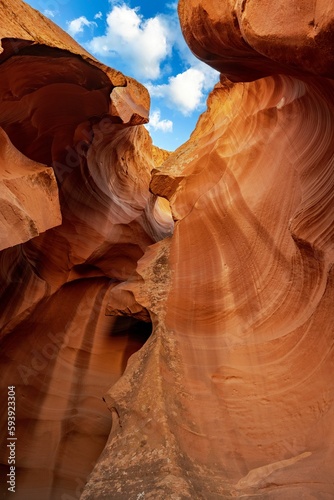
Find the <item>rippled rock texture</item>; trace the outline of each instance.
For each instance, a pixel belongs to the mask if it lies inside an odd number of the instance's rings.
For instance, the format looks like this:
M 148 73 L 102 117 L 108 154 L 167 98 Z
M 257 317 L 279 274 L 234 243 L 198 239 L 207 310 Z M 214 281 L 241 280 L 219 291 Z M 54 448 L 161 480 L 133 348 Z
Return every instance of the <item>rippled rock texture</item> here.
M 135 82 L 99 64 L 44 19 L 45 42 L 30 43 L 36 15 L 31 9 L 24 28 L 12 26 L 16 38 L 4 31 L 1 76 L 1 123 L 7 147 L 35 163 L 30 168 L 53 169 L 56 178 L 62 223 L 47 221 L 48 231 L 0 253 L 3 290 L 2 303 L 2 383 L 17 388 L 18 499 L 76 499 L 110 499 L 192 499 L 259 498 L 267 500 L 332 499 L 334 494 L 333 271 L 334 98 L 333 67 L 333 9 L 324 2 L 261 2 L 181 0 L 178 10 L 185 37 L 194 53 L 223 73 L 190 140 L 154 169 L 154 158 L 161 158 L 140 123 L 147 121 L 148 103 L 147 93 Z M 1 447 L 2 470 L 6 472 L 6 454 Z M 27 63 L 34 71 L 23 71 Z
M 8 385 L 16 387 L 16 498 L 22 500 L 74 499 L 79 497 L 89 474 L 103 449 L 110 431 L 112 416 L 102 398 L 123 373 L 129 357 L 143 345 L 152 329 L 148 314 L 140 319 L 105 316 L 111 289 L 131 276 L 148 246 L 171 234 L 174 227 L 168 203 L 149 192 L 151 170 L 156 166 L 152 142 L 143 124 L 148 122 L 149 96 L 145 88 L 135 81 L 97 62 L 63 32 L 40 14 L 19 1 L 0 2 L 1 13 L 0 26 L 1 49 L 0 60 L 0 160 L 1 245 L 4 250 L 0 253 L 1 297 L 1 361 L 2 365 L 1 396 L 1 492 L 6 499 L 8 466 L 6 393 Z
M 209 97 L 208 106 L 190 140 L 167 159 L 161 170 L 154 172 L 150 190 L 169 200 L 175 222 L 174 235 L 150 247 L 138 264 L 136 276 L 112 289 L 108 311 L 148 310 L 153 321 L 153 334 L 143 348 L 132 357 L 124 376 L 110 390 L 106 400 L 115 417 L 109 441 L 84 492 L 83 499 L 104 498 L 193 498 L 330 499 L 334 496 L 333 315 L 334 286 L 333 263 L 333 221 L 334 85 L 332 59 L 333 52 L 332 7 L 318 1 L 315 11 L 310 2 L 278 3 L 270 10 L 270 2 L 238 2 L 235 11 L 228 1 L 218 2 L 180 0 L 179 13 L 186 40 L 196 55 L 229 76 L 229 81 L 223 76 Z M 309 33 L 319 33 L 312 40 Z

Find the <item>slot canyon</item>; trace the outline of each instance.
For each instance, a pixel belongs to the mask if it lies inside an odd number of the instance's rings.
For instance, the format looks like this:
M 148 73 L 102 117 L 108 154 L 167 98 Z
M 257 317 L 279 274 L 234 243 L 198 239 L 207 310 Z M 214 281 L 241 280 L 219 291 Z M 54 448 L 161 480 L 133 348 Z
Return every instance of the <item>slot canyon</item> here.
M 149 122 L 150 97 L 147 89 L 134 79 L 98 61 L 58 26 L 20 0 L 0 0 L 0 281 L 1 434 L 0 461 L 2 499 L 12 498 L 8 485 L 9 464 L 7 388 L 15 386 L 15 500 L 171 500 L 196 499 L 330 500 L 334 498 L 334 95 L 334 5 L 328 0 L 222 0 L 179 0 L 178 11 L 183 35 L 193 54 L 220 73 L 220 79 L 209 95 L 206 110 L 200 117 L 190 139 L 171 153 L 154 146 L 145 124 Z

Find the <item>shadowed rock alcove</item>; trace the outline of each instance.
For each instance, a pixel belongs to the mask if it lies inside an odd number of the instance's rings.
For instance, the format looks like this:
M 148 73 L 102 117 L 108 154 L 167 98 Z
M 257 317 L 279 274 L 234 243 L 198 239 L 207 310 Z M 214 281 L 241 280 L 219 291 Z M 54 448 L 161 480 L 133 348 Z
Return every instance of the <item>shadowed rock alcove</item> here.
M 103 449 L 110 432 L 112 416 L 103 399 L 106 391 L 122 376 L 130 356 L 144 345 L 152 330 L 151 324 L 130 318 L 106 316 L 104 312 L 111 281 L 101 278 L 93 278 L 88 280 L 77 280 L 65 286 L 51 298 L 41 301 L 26 321 L 13 328 L 11 334 L 3 339 L 0 345 L 0 361 L 2 368 L 2 382 L 5 386 L 14 385 L 16 389 L 17 408 L 16 417 L 17 439 L 17 454 L 16 469 L 17 489 L 15 496 L 18 500 L 75 499 L 79 497 L 87 478 Z M 6 448 L 1 447 L 1 463 L 6 464 Z M 6 422 L 2 419 L 1 430 L 2 436 L 6 435 Z M 6 465 L 2 465 L 2 473 L 6 473 Z

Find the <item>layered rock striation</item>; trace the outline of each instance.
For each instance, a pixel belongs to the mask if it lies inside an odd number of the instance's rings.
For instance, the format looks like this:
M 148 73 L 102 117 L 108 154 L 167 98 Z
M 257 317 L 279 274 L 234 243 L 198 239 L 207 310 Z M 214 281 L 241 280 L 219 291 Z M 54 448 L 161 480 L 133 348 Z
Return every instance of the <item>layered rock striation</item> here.
M 26 214 L 17 225 L 20 240 L 3 237 L 5 249 L 0 254 L 2 280 L 1 351 L 4 387 L 17 386 L 17 433 L 21 448 L 17 455 L 17 498 L 22 499 L 164 499 L 330 499 L 334 496 L 333 385 L 334 278 L 333 273 L 334 96 L 333 69 L 333 9 L 324 2 L 279 3 L 180 0 L 179 12 L 183 34 L 194 54 L 223 73 L 189 141 L 169 156 L 154 149 L 144 126 L 148 115 L 148 94 L 138 83 L 98 63 L 51 23 L 18 1 L 15 10 L 25 9 L 25 26 L 16 21 L 12 11 L 1 3 L 9 22 L 0 24 L 2 50 L 0 90 L 1 162 L 5 187 L 15 194 L 15 204 L 5 191 L 1 207 Z M 22 192 L 19 177 L 32 179 L 35 187 Z M 2 472 L 6 473 L 6 449 L 1 447 Z M 2 418 L 2 436 L 6 435 L 6 417 Z
M 87 478 L 103 448 L 110 430 L 112 416 L 102 399 L 106 391 L 123 373 L 129 356 L 143 345 L 151 331 L 150 318 L 145 316 L 146 323 L 130 318 L 113 318 L 105 315 L 110 289 L 131 276 L 148 246 L 171 234 L 173 227 L 169 206 L 149 191 L 152 169 L 156 166 L 151 139 L 143 124 L 148 122 L 149 94 L 138 82 L 97 62 L 59 28 L 22 2 L 16 1 L 9 6 L 1 1 L 0 107 L 1 239 L 3 250 L 0 254 L 1 294 L 1 331 L 2 393 L 9 386 L 16 386 L 16 498 L 25 500 L 79 498 Z M 8 455 L 6 446 L 7 408 L 2 404 L 1 491 L 10 495 L 7 489 Z
M 153 336 L 131 360 L 123 377 L 110 389 L 106 401 L 116 417 L 107 445 L 84 492 L 82 499 L 105 498 L 259 498 L 263 499 L 332 498 L 334 493 L 333 472 L 333 329 L 333 215 L 334 151 L 333 134 L 334 90 L 332 62 L 333 10 L 318 1 L 315 11 L 310 3 L 292 4 L 284 10 L 280 3 L 270 9 L 269 2 L 237 2 L 235 10 L 229 2 L 181 1 L 178 8 L 185 37 L 194 53 L 224 74 L 208 99 L 208 105 L 189 141 L 169 157 L 161 169 L 154 171 L 150 190 L 169 200 L 175 224 L 173 236 L 150 247 L 137 265 L 137 274 L 111 291 L 109 311 L 148 310 L 153 320 Z

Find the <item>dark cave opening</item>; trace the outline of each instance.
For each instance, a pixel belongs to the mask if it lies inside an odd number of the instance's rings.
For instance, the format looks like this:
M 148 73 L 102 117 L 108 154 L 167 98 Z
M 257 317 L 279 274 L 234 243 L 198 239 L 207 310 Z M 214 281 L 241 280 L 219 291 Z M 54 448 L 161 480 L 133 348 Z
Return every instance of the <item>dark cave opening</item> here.
M 119 317 L 115 317 L 115 321 L 110 332 L 110 338 L 121 340 L 125 343 L 123 344 L 122 367 L 122 373 L 125 371 L 128 360 L 132 354 L 133 354 L 143 347 L 143 346 L 152 334 L 152 323 L 143 321 L 130 317 Z

